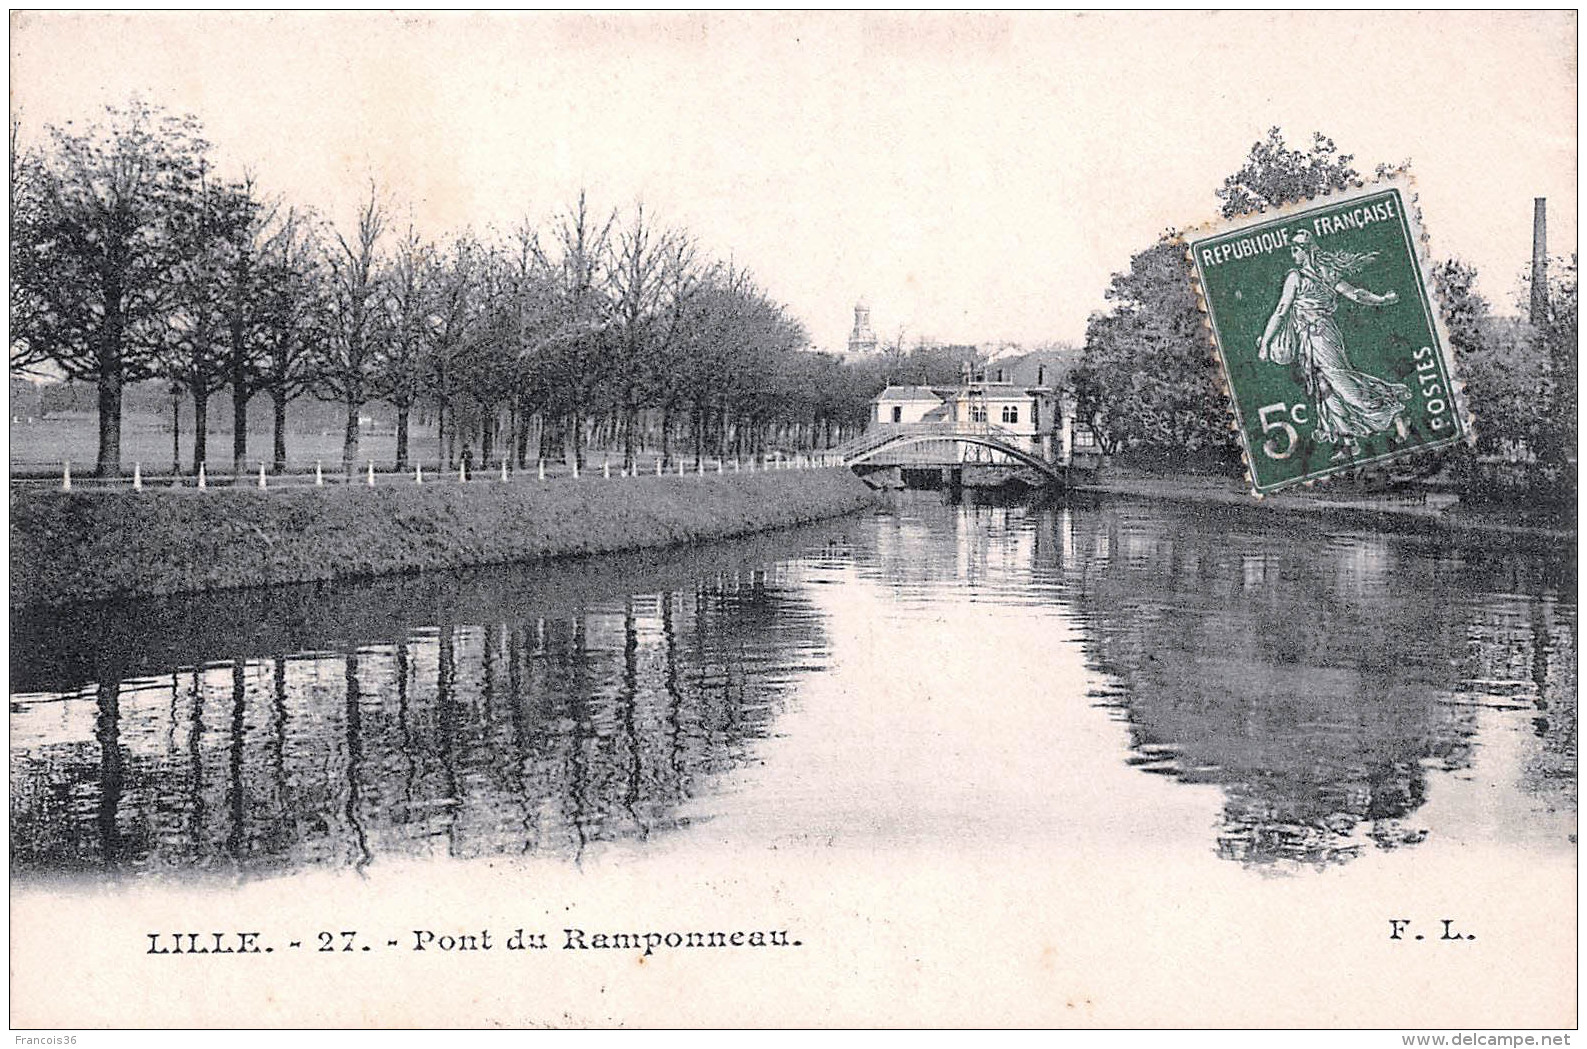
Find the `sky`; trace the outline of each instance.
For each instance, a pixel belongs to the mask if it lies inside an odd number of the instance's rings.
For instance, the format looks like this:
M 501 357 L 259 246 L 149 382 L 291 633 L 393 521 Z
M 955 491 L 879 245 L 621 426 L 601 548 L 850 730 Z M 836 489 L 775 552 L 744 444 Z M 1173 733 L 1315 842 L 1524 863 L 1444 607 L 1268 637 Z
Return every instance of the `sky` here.
M 1217 218 L 1216 190 L 1270 126 L 1282 126 L 1293 146 L 1322 130 L 1369 175 L 1377 163 L 1410 160 L 1432 257 L 1457 256 L 1479 267 L 1479 289 L 1510 311 L 1531 252 L 1532 198 L 1547 197 L 1551 253 L 1576 251 L 1576 28 L 1574 12 L 1005 14 L 471 14 L 11 13 L 11 107 L 28 139 L 49 124 L 88 120 L 133 96 L 200 117 L 222 169 L 254 171 L 263 190 L 347 224 L 372 179 L 399 219 L 434 237 L 544 223 L 586 191 L 602 210 L 634 207 L 691 232 L 707 252 L 745 267 L 807 327 L 817 348 L 842 348 L 861 298 L 880 337 L 964 342 L 1078 343 L 1113 274 L 1167 228 L 1186 229 Z

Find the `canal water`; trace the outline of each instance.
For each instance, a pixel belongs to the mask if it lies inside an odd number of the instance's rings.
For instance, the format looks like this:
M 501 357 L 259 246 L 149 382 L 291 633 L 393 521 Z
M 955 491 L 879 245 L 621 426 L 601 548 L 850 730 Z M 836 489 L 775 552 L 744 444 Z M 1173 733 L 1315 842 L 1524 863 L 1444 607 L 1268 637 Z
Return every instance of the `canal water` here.
M 904 493 L 875 513 L 693 550 L 189 598 L 12 619 L 10 809 L 13 953 L 13 996 L 39 1024 L 344 1026 L 611 1025 L 1570 1027 L 1575 1021 L 1577 609 L 1573 544 L 1504 536 L 1372 531 L 1259 507 L 1215 508 L 1109 499 L 1052 506 L 954 505 L 935 493 Z M 572 931 L 778 933 L 775 950 L 586 950 L 562 941 Z M 250 929 L 278 953 L 248 960 L 148 958 L 149 935 Z M 457 955 L 412 949 L 492 931 L 496 950 Z M 499 950 L 514 930 L 545 934 L 546 951 Z
M 12 618 L 10 838 L 14 878 L 259 879 L 318 867 L 364 871 L 396 860 L 528 857 L 581 865 L 617 848 L 626 857 L 695 847 L 905 849 L 1021 842 L 1105 855 L 1120 849 L 1169 849 L 1250 872 L 1305 878 L 1339 865 L 1384 864 L 1441 842 L 1569 859 L 1575 852 L 1576 621 L 1574 552 L 1564 544 L 1439 533 L 1384 534 L 1264 511 L 1111 501 L 1045 507 L 956 505 L 916 492 L 871 515 L 692 551 L 189 598 Z

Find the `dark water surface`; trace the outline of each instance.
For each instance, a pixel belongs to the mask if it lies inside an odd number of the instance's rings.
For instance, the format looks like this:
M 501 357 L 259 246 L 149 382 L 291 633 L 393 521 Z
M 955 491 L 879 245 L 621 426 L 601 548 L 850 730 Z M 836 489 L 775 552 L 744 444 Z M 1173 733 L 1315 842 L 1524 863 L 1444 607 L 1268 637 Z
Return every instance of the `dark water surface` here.
M 291 587 L 12 618 L 10 815 L 13 874 L 262 876 L 315 866 L 362 867 L 393 857 L 581 856 L 597 845 L 686 850 L 698 834 L 753 847 L 815 839 L 865 844 L 1019 836 L 1120 847 L 1173 838 L 1235 864 L 1307 872 L 1446 839 L 1493 848 L 1573 850 L 1575 829 L 1576 623 L 1574 550 L 1567 544 L 1472 535 L 1371 533 L 1264 510 L 1111 502 L 1041 508 L 954 506 L 918 493 L 875 515 L 690 551 L 346 584 Z

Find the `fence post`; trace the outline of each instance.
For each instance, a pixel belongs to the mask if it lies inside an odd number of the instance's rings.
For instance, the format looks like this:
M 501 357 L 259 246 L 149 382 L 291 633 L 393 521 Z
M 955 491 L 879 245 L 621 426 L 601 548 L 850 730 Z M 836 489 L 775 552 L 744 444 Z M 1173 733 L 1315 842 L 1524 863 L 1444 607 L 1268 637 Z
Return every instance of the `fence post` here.
M 579 480 L 580 474 L 576 455 L 572 464 L 572 478 L 575 480 Z
M 70 461 L 63 461 L 63 470 L 61 488 L 63 490 L 71 490 Z
M 375 487 L 375 476 L 372 459 L 367 462 L 366 482 L 368 487 Z
M 422 463 L 415 463 L 415 485 L 422 485 L 423 481 L 422 468 Z
M 656 476 L 662 476 L 663 470 L 663 465 L 660 457 L 658 457 L 656 461 Z
M 543 458 L 538 459 L 537 472 L 538 480 L 543 481 L 545 480 L 545 464 Z
M 684 475 L 685 470 L 683 461 L 680 457 L 677 463 L 677 473 L 680 477 Z
M 734 472 L 739 474 L 740 470 L 740 463 L 739 459 L 735 456 L 734 465 Z
M 205 489 L 207 485 L 206 471 L 204 462 L 198 463 L 197 486 L 200 489 Z
M 322 466 L 322 462 L 316 459 L 315 468 L 315 485 L 322 488 L 324 484 Z
M 603 479 L 610 479 L 609 460 L 609 455 L 603 461 Z
M 459 482 L 467 482 L 467 476 L 464 463 L 460 460 L 458 468 L 458 478 Z
M 133 486 L 134 490 L 142 490 L 141 468 L 141 464 L 135 461 L 134 465 Z
M 509 470 L 507 460 L 504 458 L 501 462 L 500 479 L 504 482 L 509 481 Z
M 716 465 L 716 471 L 719 476 L 724 473 L 723 461 L 720 459 L 718 459 Z
M 261 461 L 259 468 L 258 487 L 262 490 L 267 488 L 265 464 Z

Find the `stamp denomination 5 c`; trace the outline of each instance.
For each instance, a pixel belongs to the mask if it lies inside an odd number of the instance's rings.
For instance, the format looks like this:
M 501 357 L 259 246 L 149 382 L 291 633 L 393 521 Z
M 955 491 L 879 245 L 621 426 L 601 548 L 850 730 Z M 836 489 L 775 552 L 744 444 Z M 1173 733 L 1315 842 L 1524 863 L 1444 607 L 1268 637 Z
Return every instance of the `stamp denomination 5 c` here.
M 1200 231 L 1187 238 L 1191 260 L 1229 392 L 1253 488 L 1259 494 L 1454 443 L 1467 437 L 1468 424 L 1459 405 L 1450 347 L 1433 299 L 1416 216 L 1400 186 L 1390 183 L 1234 221 L 1215 231 Z

